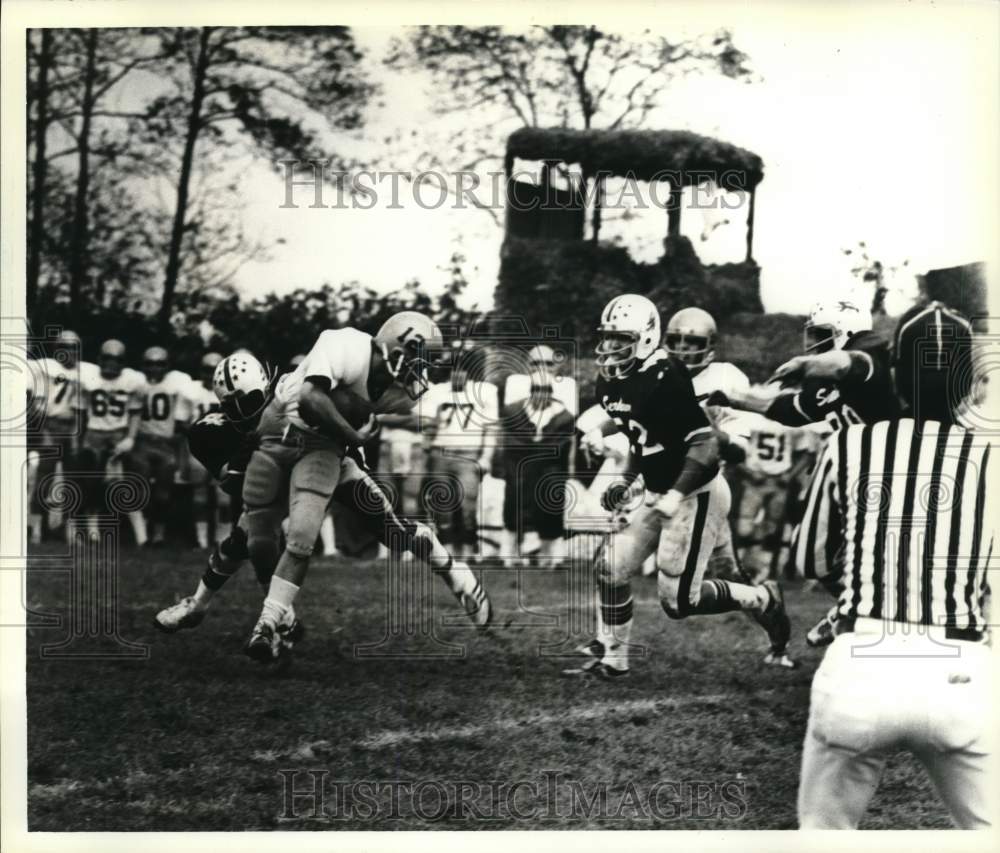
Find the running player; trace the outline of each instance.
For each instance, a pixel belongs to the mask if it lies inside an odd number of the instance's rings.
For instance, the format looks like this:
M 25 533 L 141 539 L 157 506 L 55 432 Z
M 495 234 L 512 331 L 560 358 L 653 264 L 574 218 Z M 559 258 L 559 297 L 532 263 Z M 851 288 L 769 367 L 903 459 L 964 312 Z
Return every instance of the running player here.
M 624 530 L 599 552 L 597 559 L 598 601 L 598 636 L 580 650 L 592 660 L 574 672 L 593 673 L 611 680 L 628 674 L 628 651 L 633 609 L 630 579 L 652 552 L 657 554 L 661 606 L 670 618 L 745 610 L 760 614 L 774 653 L 783 654 L 790 632 L 779 584 L 771 580 L 759 587 L 719 580 L 703 580 L 710 556 L 716 552 L 733 553 L 728 517 L 730 498 L 728 486 L 719 473 L 719 445 L 726 437 L 714 430 L 696 398 L 686 367 L 660 348 L 660 318 L 654 303 L 642 296 L 623 295 L 612 300 L 603 311 L 596 359 L 600 373 L 596 394 L 611 421 L 629 438 L 633 470 L 642 477 L 645 489 L 643 505 L 635 511 Z

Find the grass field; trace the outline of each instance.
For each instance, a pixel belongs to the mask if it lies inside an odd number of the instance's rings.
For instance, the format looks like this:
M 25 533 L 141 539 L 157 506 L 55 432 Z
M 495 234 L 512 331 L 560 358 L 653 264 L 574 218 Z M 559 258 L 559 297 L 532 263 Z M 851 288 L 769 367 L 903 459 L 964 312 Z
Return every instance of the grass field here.
M 152 628 L 153 613 L 193 590 L 204 561 L 199 552 L 124 552 L 120 555 L 119 608 L 120 636 L 148 647 L 146 658 L 89 660 L 42 657 L 41 650 L 65 637 L 65 627 L 29 627 L 27 642 L 29 825 L 31 830 L 558 829 L 771 829 L 794 828 L 800 751 L 807 717 L 809 681 L 821 655 L 804 647 L 803 632 L 828 607 L 826 596 L 792 585 L 787 594 L 801 667 L 793 672 L 763 667 L 761 631 L 739 613 L 672 623 L 660 612 L 652 579 L 637 580 L 635 641 L 649 649 L 623 683 L 561 677 L 566 660 L 539 654 L 539 645 L 558 643 L 566 629 L 537 623 L 566 616 L 567 572 L 485 572 L 485 583 L 511 627 L 485 635 L 440 622 L 457 611 L 440 581 L 433 585 L 435 635 L 465 648 L 462 657 L 433 655 L 444 648 L 418 636 L 384 644 L 383 652 L 424 652 L 423 657 L 358 657 L 358 644 L 378 644 L 386 632 L 386 571 L 383 563 L 351 564 L 316 559 L 298 609 L 309 631 L 285 673 L 258 667 L 239 652 L 258 612 L 260 593 L 247 566 L 218 597 L 202 626 L 168 637 Z M 893 758 L 863 826 L 867 828 L 937 828 L 950 826 L 920 770 L 908 757 Z M 67 612 L 69 574 L 46 571 L 59 547 L 34 549 L 26 595 L 31 610 Z M 287 784 L 306 791 L 319 779 L 325 799 L 290 799 Z

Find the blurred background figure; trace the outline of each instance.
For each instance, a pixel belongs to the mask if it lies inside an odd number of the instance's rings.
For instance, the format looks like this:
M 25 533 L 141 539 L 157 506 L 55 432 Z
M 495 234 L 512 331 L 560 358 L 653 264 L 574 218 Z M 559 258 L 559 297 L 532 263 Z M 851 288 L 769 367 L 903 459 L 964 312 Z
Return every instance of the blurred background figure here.
M 80 412 L 77 405 L 81 392 L 82 376 L 96 373 L 96 365 L 82 361 L 82 342 L 77 332 L 68 329 L 61 332 L 51 346 L 51 356 L 32 363 L 35 371 L 35 381 L 31 384 L 32 398 L 29 402 L 33 410 L 32 423 L 38 426 L 30 432 L 32 446 L 36 453 L 35 480 L 29 493 L 32 534 L 34 543 L 41 541 L 44 533 L 57 534 L 65 521 L 60 511 L 52 509 L 45 513 L 45 508 L 52 505 L 48 496 L 61 480 L 70 476 L 75 464 L 82 429 Z
M 738 480 L 738 499 L 733 501 L 735 510 L 732 514 L 736 534 L 735 545 L 745 571 L 756 584 L 777 576 L 789 541 L 790 511 L 796 502 L 803 478 L 810 470 L 821 440 L 816 432 L 807 428 L 790 428 L 759 415 L 747 413 L 739 416 L 740 425 L 750 436 L 744 465 L 734 467 L 734 479 Z
M 145 386 L 145 380 L 142 374 L 125 365 L 126 349 L 122 341 L 111 339 L 104 342 L 100 349 L 97 372 L 82 376 L 82 391 L 75 403 L 84 421 L 79 454 L 79 468 L 84 478 L 84 510 L 88 517 L 88 527 L 94 536 L 97 531 L 96 516 L 107 513 L 110 508 L 105 505 L 105 483 L 123 475 L 128 457 L 134 446 L 141 419 Z M 127 513 L 137 546 L 143 547 L 147 541 L 145 520 L 141 508 Z
M 196 541 L 200 549 L 207 549 L 225 538 L 225 532 L 219 535 L 219 506 L 228 504 L 228 496 L 218 488 L 214 477 L 191 455 L 186 439 L 180 442 L 177 473 L 175 481 L 176 509 L 180 516 L 178 526 L 179 535 L 183 541 Z M 219 410 L 218 401 L 212 386 L 213 372 L 223 357 L 219 352 L 209 352 L 204 355 L 199 363 L 198 378 L 187 385 L 178 405 L 177 428 L 179 433 L 186 438 L 191 426 L 210 412 Z
M 469 339 L 452 348 L 450 378 L 432 386 L 418 404 L 427 446 L 427 471 L 422 490 L 424 510 L 433 516 L 441 542 L 458 558 L 480 554 L 479 507 L 480 485 L 485 475 L 491 472 L 497 440 L 498 402 L 496 386 L 482 379 L 484 372 L 484 354 Z
M 174 486 L 181 453 L 187 408 L 183 400 L 188 393 L 193 380 L 188 374 L 171 369 L 167 350 L 159 346 L 147 348 L 143 356 L 143 370 L 145 382 L 143 387 L 141 417 L 134 447 L 130 453 L 131 467 L 134 472 L 147 480 L 150 487 L 150 500 L 146 510 L 147 528 L 151 546 L 165 545 L 168 525 L 172 534 L 179 534 L 180 515 L 175 511 Z M 192 536 L 185 544 L 189 546 L 198 544 Z
M 505 481 L 505 487 L 501 554 L 508 559 L 537 554 L 543 557 L 562 556 L 566 483 L 569 476 L 574 434 L 574 415 L 565 404 L 556 398 L 555 354 L 549 346 L 538 345 L 529 352 L 530 390 L 528 397 L 505 405 L 501 414 L 501 450 L 493 472 Z

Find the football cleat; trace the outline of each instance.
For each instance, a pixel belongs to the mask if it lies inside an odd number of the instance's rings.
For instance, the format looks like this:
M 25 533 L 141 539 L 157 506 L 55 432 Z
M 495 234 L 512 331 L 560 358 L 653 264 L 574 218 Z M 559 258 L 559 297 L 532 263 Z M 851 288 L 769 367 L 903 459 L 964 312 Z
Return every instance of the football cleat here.
M 457 600 L 475 627 L 481 630 L 487 630 L 493 622 L 493 610 L 491 602 L 487 594 L 481 584 L 477 582 L 475 586 L 471 592 L 463 592 L 456 595 Z
M 273 663 L 280 658 L 283 645 L 280 633 L 270 621 L 260 618 L 255 626 L 251 635 L 244 648 L 244 653 L 252 659 L 260 663 Z
M 189 595 L 176 604 L 162 610 L 155 615 L 154 622 L 157 628 L 166 633 L 172 633 L 185 629 L 197 627 L 204 620 L 205 610 L 197 606 L 195 598 Z
M 765 665 L 776 666 L 784 668 L 793 669 L 797 668 L 798 663 L 790 658 L 787 653 L 770 651 L 763 660 Z
M 814 648 L 823 647 L 832 643 L 836 635 L 836 624 L 838 617 L 838 607 L 836 604 L 828 613 L 821 618 L 817 624 L 807 632 L 806 639 L 807 645 Z
M 630 668 L 619 669 L 602 661 L 587 670 L 587 673 L 607 681 L 614 681 L 624 679 L 630 675 Z
M 282 643 L 285 647 L 290 648 L 304 639 L 306 633 L 304 623 L 297 617 L 293 608 L 289 607 L 285 617 L 282 622 L 278 627 L 277 631 Z
M 576 649 L 577 653 L 589 657 L 595 658 L 598 660 L 602 659 L 606 650 L 604 644 L 596 638 L 580 646 Z
M 789 618 L 785 609 L 783 594 L 781 587 L 775 580 L 768 580 L 761 585 L 767 590 L 770 600 L 764 611 L 757 620 L 766 631 L 770 640 L 772 654 L 779 656 L 785 654 L 791 634 L 791 627 Z

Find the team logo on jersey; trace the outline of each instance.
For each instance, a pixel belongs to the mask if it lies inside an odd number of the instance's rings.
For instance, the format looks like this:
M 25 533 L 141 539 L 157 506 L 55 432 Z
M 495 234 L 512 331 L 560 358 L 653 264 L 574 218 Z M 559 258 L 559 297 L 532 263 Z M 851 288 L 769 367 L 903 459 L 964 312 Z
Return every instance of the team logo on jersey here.
M 602 399 L 602 404 L 606 411 L 610 413 L 615 412 L 632 412 L 632 405 L 621 400 L 613 402 L 609 402 L 609 398 L 606 394 Z

